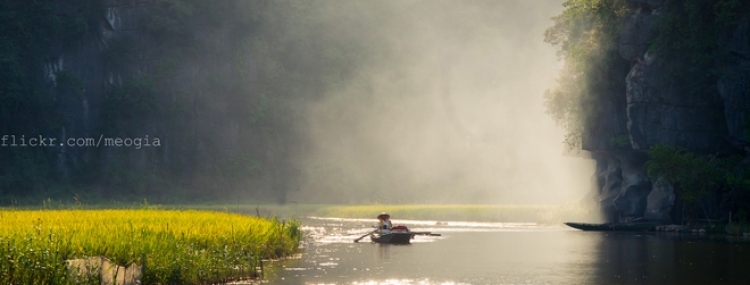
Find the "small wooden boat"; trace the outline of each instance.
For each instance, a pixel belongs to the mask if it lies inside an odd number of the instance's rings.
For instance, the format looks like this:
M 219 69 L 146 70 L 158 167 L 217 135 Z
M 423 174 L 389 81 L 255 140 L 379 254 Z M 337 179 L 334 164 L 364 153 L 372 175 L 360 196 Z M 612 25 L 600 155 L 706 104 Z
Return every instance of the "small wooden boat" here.
M 409 244 L 412 239 L 417 235 L 438 236 L 442 236 L 439 234 L 434 234 L 430 232 L 416 232 L 410 231 L 407 227 L 402 225 L 399 225 L 392 228 L 390 232 L 386 234 L 377 234 L 373 233 L 370 237 L 372 242 L 378 243 L 401 244 Z
M 580 223 L 566 222 L 565 224 L 571 227 L 582 230 L 587 231 L 647 231 L 653 228 L 659 224 L 651 222 L 637 223 L 608 223 L 598 224 Z
M 415 234 L 410 233 L 393 233 L 383 234 L 385 235 L 374 234 L 370 236 L 372 241 L 378 243 L 402 244 L 408 244 Z
M 408 244 L 415 234 L 410 231 L 405 225 L 399 225 L 392 228 L 389 233 L 385 234 L 374 234 L 370 236 L 372 241 L 378 243 L 403 244 Z

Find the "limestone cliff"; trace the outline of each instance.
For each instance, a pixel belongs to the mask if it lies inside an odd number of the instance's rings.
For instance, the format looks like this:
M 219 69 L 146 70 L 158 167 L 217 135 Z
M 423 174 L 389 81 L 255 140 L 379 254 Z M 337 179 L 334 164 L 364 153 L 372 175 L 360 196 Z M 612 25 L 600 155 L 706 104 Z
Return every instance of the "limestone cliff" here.
M 225 13 L 240 2 L 232 1 L 217 4 L 210 2 L 121 0 L 103 0 L 95 2 L 88 29 L 80 39 L 70 44 L 55 43 L 44 65 L 44 78 L 53 100 L 58 101 L 65 120 L 55 135 L 61 142 L 71 138 L 138 138 L 161 142 L 159 147 L 55 147 L 57 168 L 67 179 L 83 185 L 97 185 L 98 194 L 105 199 L 113 192 L 181 200 L 198 198 L 207 195 L 239 195 L 246 198 L 283 200 L 289 173 L 296 172 L 285 157 L 291 154 L 290 145 L 284 142 L 295 135 L 286 125 L 270 117 L 267 111 L 269 107 L 258 79 L 259 73 L 252 52 L 238 59 L 239 48 L 245 48 L 257 33 L 237 34 L 236 29 L 258 30 L 251 14 L 234 17 Z M 54 11 L 60 18 L 78 12 L 82 5 L 76 1 L 54 1 Z M 58 79 L 62 75 L 80 82 L 73 88 L 62 88 Z M 177 197 L 169 188 L 182 188 Z M 233 191 L 240 182 L 244 187 L 239 191 Z M 263 9 L 259 2 L 253 9 Z
M 651 41 L 659 34 L 655 24 L 663 12 L 665 1 L 657 0 L 630 0 L 633 10 L 621 26 L 619 44 L 619 55 L 631 63 L 626 76 L 622 77 L 626 87 L 621 93 L 613 95 L 616 99 L 601 99 L 600 105 L 607 110 L 599 113 L 587 131 L 589 138 L 584 140 L 584 149 L 592 151 L 598 166 L 595 176 L 598 181 L 595 192 L 608 220 L 619 220 L 633 218 L 642 218 L 669 221 L 677 218 L 675 208 L 675 194 L 672 187 L 649 181 L 644 169 L 646 159 L 645 150 L 660 143 L 666 143 L 703 154 L 713 154 L 747 152 L 750 145 L 744 133 L 748 119 L 750 71 L 750 15 L 744 15 L 739 24 L 720 34 L 727 34 L 724 38 L 717 39 L 719 48 L 730 50 L 732 59 L 716 64 L 720 66 L 719 80 L 713 83 L 718 89 L 718 93 L 694 93 L 678 85 L 670 70 L 665 70 L 665 66 L 680 68 L 692 68 L 689 62 L 666 59 L 649 48 Z M 608 143 L 615 134 L 626 134 L 629 142 L 627 146 L 616 147 Z M 611 70 L 615 75 L 622 70 Z

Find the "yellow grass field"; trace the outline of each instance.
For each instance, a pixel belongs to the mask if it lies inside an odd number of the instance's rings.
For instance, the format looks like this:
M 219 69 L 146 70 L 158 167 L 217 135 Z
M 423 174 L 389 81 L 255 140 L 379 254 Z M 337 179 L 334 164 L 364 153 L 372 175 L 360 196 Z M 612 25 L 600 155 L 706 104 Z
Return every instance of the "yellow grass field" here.
M 301 234 L 298 222 L 253 217 L 227 213 L 203 211 L 145 210 L 0 210 L 0 284 L 75 284 L 66 267 L 68 259 L 103 256 L 120 265 L 126 266 L 132 264 L 143 266 L 142 284 L 207 284 L 256 277 L 262 259 L 276 259 L 297 253 Z

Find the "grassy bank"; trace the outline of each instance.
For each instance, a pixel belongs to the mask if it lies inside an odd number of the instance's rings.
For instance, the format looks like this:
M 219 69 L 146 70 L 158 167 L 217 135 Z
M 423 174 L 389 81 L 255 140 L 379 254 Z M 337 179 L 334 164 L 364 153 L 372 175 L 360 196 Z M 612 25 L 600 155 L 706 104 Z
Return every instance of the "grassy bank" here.
M 565 221 L 588 221 L 593 219 L 598 215 L 591 210 L 587 210 L 577 206 L 523 205 L 360 205 L 356 206 L 328 206 L 316 210 L 313 215 L 321 217 L 364 218 L 373 218 L 383 211 L 387 212 L 395 219 L 439 220 L 494 222 L 533 222 L 553 224 Z
M 66 260 L 94 256 L 103 256 L 121 265 L 145 265 L 143 271 L 143 284 L 207 284 L 242 278 L 255 277 L 261 259 L 277 258 L 294 254 L 298 248 L 300 236 L 299 225 L 296 221 L 286 222 L 227 213 L 196 211 L 152 210 L 0 210 L 0 284 L 73 284 L 66 266 Z
M 240 213 L 253 216 L 266 217 L 302 217 L 311 216 L 319 210 L 330 206 L 331 205 L 313 204 L 293 204 L 291 203 L 282 205 L 269 203 L 253 203 L 237 204 L 217 203 L 215 204 L 184 204 L 162 205 L 158 207 L 165 209 L 173 209 L 178 210 L 182 209 L 205 210 L 228 212 Z

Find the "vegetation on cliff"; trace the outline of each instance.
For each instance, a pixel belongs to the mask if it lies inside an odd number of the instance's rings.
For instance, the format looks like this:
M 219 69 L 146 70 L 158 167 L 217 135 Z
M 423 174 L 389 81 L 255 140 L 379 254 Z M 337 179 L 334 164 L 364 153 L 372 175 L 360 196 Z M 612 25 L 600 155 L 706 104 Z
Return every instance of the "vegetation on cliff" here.
M 691 222 L 699 217 L 710 218 L 715 214 L 714 207 L 718 204 L 724 203 L 725 210 L 735 212 L 735 221 L 748 222 L 747 217 L 750 206 L 750 170 L 742 163 L 742 157 L 737 155 L 723 158 L 712 156 L 705 156 L 697 155 L 685 149 L 664 144 L 653 146 L 648 152 L 649 160 L 645 163 L 645 168 L 651 180 L 656 182 L 658 186 L 672 185 L 677 196 L 685 205 L 684 213 Z M 721 201 L 721 196 L 730 193 L 731 201 Z
M 611 70 L 622 60 L 618 54 L 618 40 L 622 21 L 632 11 L 626 0 L 569 0 L 564 3 L 565 10 L 558 16 L 553 19 L 555 24 L 545 32 L 545 41 L 558 47 L 558 55 L 564 64 L 555 87 L 545 93 L 545 104 L 548 112 L 556 121 L 569 132 L 565 140 L 569 148 L 580 148 L 583 134 L 591 122 L 592 106 L 597 102 L 599 97 L 609 93 L 618 92 L 624 93 L 624 80 L 610 77 Z

